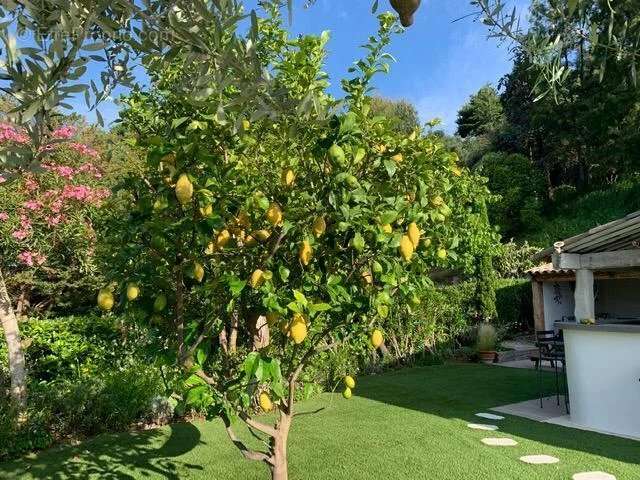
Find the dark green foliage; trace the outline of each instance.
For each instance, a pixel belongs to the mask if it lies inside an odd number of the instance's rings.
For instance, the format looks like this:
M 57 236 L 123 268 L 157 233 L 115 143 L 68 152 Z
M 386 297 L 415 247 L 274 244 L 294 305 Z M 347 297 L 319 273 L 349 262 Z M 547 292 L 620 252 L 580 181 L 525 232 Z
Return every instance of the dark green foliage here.
M 528 279 L 500 279 L 497 281 L 496 294 L 496 301 L 497 315 L 495 323 L 502 333 L 516 333 L 530 330 L 533 325 L 533 317 L 532 294 L 531 281 Z
M 640 176 L 634 175 L 605 189 L 594 191 L 559 205 L 551 211 L 539 229 L 527 229 L 521 234 L 521 238 L 525 238 L 532 244 L 544 247 L 550 246 L 555 242 L 583 232 L 594 227 L 623 217 L 628 214 L 640 209 Z
M 527 157 L 519 154 L 509 154 L 497 152 L 485 155 L 482 159 L 480 165 L 480 172 L 489 179 L 488 186 L 492 193 L 500 196 L 499 200 L 489 205 L 489 215 L 492 223 L 500 227 L 503 238 L 509 238 L 526 229 L 537 229 L 542 222 L 541 213 L 544 194 L 544 181 L 541 175 Z

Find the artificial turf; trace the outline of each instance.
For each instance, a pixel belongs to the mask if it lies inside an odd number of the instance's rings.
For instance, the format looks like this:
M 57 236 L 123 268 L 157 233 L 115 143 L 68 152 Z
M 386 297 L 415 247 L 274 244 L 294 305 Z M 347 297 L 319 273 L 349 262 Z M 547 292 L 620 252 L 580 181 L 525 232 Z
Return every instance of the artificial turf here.
M 380 375 L 360 378 L 353 398 L 347 402 L 338 395 L 326 394 L 301 404 L 290 437 L 290 479 L 295 480 L 421 479 L 430 480 L 564 480 L 581 471 L 603 471 L 615 475 L 618 480 L 640 480 L 640 442 L 628 440 L 512 417 L 502 421 L 498 432 L 472 431 L 465 425 L 469 422 L 488 422 L 473 416 L 492 407 L 533 398 L 538 394 L 534 371 L 475 365 L 452 364 L 441 366 L 405 369 Z M 262 480 L 270 477 L 264 465 L 244 460 L 227 438 L 220 421 L 189 424 L 181 423 L 146 432 L 104 435 L 74 447 L 60 447 L 16 461 L 0 464 L 0 479 L 41 479 L 45 478 Z M 525 465 L 518 460 L 521 455 L 547 454 L 561 458 L 557 465 Z M 509 435 L 520 443 L 515 447 L 489 447 L 481 444 L 481 438 Z

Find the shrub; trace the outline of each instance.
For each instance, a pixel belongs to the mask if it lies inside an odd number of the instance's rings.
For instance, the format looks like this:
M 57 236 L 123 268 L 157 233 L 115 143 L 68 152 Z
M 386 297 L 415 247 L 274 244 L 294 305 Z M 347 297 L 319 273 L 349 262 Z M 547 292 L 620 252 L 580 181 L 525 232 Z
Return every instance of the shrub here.
M 497 334 L 496 329 L 492 325 L 487 323 L 483 323 L 478 329 L 477 334 L 477 348 L 479 352 L 489 352 L 495 350 L 496 345 L 497 341 Z
M 528 331 L 532 328 L 533 322 L 533 312 L 531 282 L 527 279 L 500 279 L 497 284 L 496 295 L 497 317 L 495 324 L 502 332 L 507 334 Z
M 164 388 L 157 369 L 147 366 L 133 366 L 126 369 L 108 371 L 101 375 L 92 375 L 73 379 L 63 378 L 53 382 L 32 383 L 26 411 L 18 419 L 18 411 L 7 396 L 0 397 L 0 458 L 8 458 L 48 447 L 58 440 L 66 438 L 80 438 L 104 432 L 123 431 L 138 422 L 164 423 L 173 414 L 167 412 L 169 401 L 163 396 Z
M 100 317 L 89 315 L 46 320 L 32 319 L 21 323 L 22 336 L 31 380 L 47 382 L 63 378 L 72 378 L 83 375 L 94 374 L 133 363 L 142 358 L 152 346 L 153 340 L 149 330 L 130 325 L 125 326 L 115 317 Z M 6 346 L 3 342 L 0 346 L 0 358 L 4 360 L 6 356 Z
M 494 259 L 493 263 L 496 273 L 499 278 L 521 278 L 525 276 L 525 272 L 536 265 L 531 259 L 533 255 L 540 251 L 538 247 L 531 245 L 527 242 L 520 244 L 511 241 L 500 245 L 499 249 L 499 253 Z

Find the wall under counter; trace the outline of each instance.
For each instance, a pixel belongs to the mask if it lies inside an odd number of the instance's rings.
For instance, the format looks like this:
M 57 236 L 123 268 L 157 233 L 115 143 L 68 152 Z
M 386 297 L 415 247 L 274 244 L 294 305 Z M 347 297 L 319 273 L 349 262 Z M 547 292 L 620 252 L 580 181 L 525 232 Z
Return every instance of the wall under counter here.
M 567 374 L 572 422 L 587 428 L 640 439 L 640 325 L 595 325 L 589 326 L 570 323 L 560 323 L 556 325 L 564 331 L 565 350 L 567 365 Z

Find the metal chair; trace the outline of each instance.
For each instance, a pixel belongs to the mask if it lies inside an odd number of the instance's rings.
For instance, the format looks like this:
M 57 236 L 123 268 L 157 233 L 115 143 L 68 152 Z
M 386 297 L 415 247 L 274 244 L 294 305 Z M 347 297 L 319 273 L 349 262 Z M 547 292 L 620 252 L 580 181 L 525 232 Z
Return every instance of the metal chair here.
M 564 346 L 562 332 L 557 333 L 553 330 L 540 330 L 536 332 L 536 345 L 538 348 L 538 379 L 540 406 L 543 409 L 543 376 L 542 365 L 544 361 L 548 361 L 555 371 L 556 394 L 558 407 L 560 404 L 560 374 L 559 365 L 562 365 L 562 376 L 564 380 L 564 389 L 565 406 L 568 413 L 569 409 L 566 376 L 566 361 L 564 351 Z

